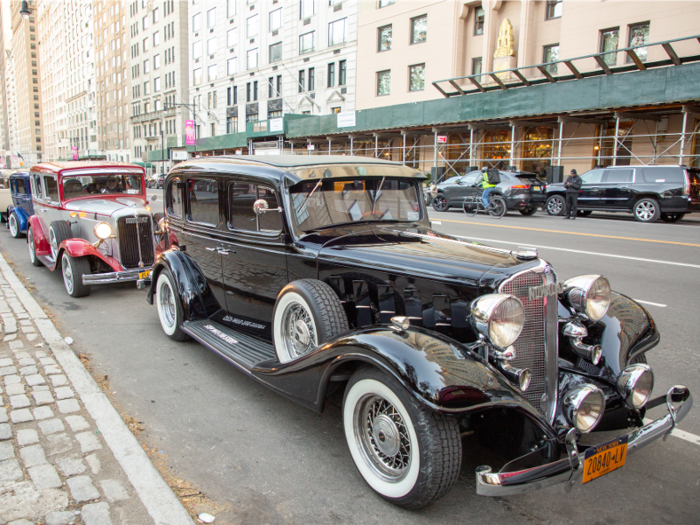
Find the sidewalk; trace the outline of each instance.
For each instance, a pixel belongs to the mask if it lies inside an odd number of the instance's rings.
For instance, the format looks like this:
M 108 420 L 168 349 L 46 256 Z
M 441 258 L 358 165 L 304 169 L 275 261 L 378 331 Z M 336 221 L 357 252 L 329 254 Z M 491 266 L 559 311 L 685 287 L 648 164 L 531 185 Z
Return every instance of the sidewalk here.
M 193 525 L 192 519 L 160 475 L 114 408 L 41 308 L 0 255 L 0 429 L 0 525 L 65 524 L 104 525 L 148 524 L 169 525 Z

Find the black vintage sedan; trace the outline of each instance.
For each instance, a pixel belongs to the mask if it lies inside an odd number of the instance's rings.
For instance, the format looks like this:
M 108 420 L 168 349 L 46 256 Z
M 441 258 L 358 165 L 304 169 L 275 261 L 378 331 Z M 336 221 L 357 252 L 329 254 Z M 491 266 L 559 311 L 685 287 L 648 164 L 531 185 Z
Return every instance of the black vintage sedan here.
M 553 268 L 533 252 L 510 252 L 432 231 L 421 194 L 421 173 L 396 163 L 357 157 L 292 156 L 260 157 L 228 156 L 193 160 L 176 166 L 165 179 L 166 215 L 160 225 L 166 241 L 149 277 L 141 281 L 157 311 L 163 331 L 173 340 L 195 339 L 249 376 L 282 395 L 320 413 L 330 391 L 343 393 L 342 416 L 347 445 L 357 470 L 373 490 L 393 503 L 413 510 L 444 496 L 457 480 L 462 462 L 462 433 L 475 433 L 493 449 L 492 463 L 476 470 L 476 492 L 486 496 L 502 496 L 535 490 L 557 483 L 587 482 L 624 465 L 628 454 L 667 434 L 689 411 L 693 400 L 686 386 L 674 386 L 652 400 L 653 371 L 646 363 L 646 352 L 658 344 L 659 334 L 649 313 L 632 299 L 612 291 L 605 277 L 589 274 L 561 282 Z M 607 441 L 592 434 L 584 444 L 581 435 L 601 430 L 618 430 L 616 440 Z M 662 405 L 666 414 L 645 424 L 649 409 Z
M 508 211 L 517 211 L 526 216 L 532 215 L 545 204 L 546 196 L 546 184 L 538 179 L 535 174 L 526 172 L 500 170 L 501 183 L 497 184 L 491 195 L 490 199 L 502 199 Z M 436 194 L 432 201 L 433 208 L 437 211 L 446 211 L 453 206 L 461 210 L 465 198 L 477 196 L 481 194 L 481 183 L 483 175 L 481 171 L 473 171 L 465 175 L 451 178 L 437 185 Z

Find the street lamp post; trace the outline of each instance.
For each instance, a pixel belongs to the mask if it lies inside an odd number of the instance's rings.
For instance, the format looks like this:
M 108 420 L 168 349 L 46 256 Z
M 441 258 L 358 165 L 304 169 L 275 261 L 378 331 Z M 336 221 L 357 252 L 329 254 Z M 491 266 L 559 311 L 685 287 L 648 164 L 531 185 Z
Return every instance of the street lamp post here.
M 20 12 L 19 12 L 23 19 L 28 19 L 31 13 L 28 6 L 28 2 L 25 0 L 21 1 L 21 7 Z

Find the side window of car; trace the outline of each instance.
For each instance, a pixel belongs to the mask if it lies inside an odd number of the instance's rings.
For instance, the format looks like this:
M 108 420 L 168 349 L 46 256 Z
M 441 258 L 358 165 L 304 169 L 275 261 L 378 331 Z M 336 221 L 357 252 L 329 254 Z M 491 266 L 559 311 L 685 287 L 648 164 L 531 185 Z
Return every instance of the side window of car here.
M 24 195 L 28 193 L 26 188 L 24 179 L 15 179 L 14 184 L 15 184 L 15 188 L 14 189 L 16 194 L 20 195 Z
M 591 183 L 597 183 L 601 182 L 605 170 L 592 170 L 582 175 L 581 177 L 584 183 L 590 184 Z
M 482 172 L 472 172 L 462 177 L 462 183 L 468 185 L 474 185 Z
M 633 181 L 634 169 L 621 169 L 619 170 L 606 170 L 606 177 L 604 182 L 609 183 L 628 183 Z
M 187 188 L 189 207 L 189 215 L 188 219 L 193 222 L 201 223 L 215 226 L 219 224 L 219 209 L 218 188 L 217 179 L 201 178 L 203 179 L 187 179 Z
M 44 176 L 45 190 L 46 197 L 52 202 L 56 203 L 60 202 L 58 188 L 58 184 L 55 176 L 47 175 Z
M 644 180 L 648 183 L 681 183 L 685 182 L 685 175 L 682 168 L 677 168 L 670 167 L 666 168 L 644 168 L 643 170 Z
M 253 206 L 256 201 L 260 199 L 266 201 L 270 210 L 278 208 L 278 200 L 275 191 L 268 187 L 242 183 L 234 183 L 229 185 L 229 201 L 230 205 L 229 222 L 229 228 L 239 230 L 267 232 L 280 232 L 282 228 L 282 218 L 280 213 L 276 211 L 268 211 L 256 216 Z
M 166 204 L 168 215 L 179 218 L 183 217 L 182 188 L 178 188 L 179 179 L 174 179 L 170 181 L 166 195 Z
M 43 195 L 43 191 L 41 175 L 35 174 L 32 178 L 32 187 L 34 195 L 37 199 L 43 200 L 44 196 Z

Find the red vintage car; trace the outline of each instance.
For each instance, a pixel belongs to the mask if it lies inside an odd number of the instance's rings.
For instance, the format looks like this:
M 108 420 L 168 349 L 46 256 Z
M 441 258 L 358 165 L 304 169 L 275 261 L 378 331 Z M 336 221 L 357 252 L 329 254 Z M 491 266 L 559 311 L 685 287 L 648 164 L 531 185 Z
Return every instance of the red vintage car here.
M 129 163 L 109 162 L 57 162 L 38 164 L 29 171 L 34 215 L 30 216 L 27 236 L 30 259 L 35 266 L 46 265 L 50 270 L 61 269 L 66 291 L 73 297 L 89 295 L 91 286 L 126 281 L 135 281 L 148 275 L 155 258 L 155 232 L 158 218 L 152 216 L 145 189 L 145 174 L 143 168 Z

